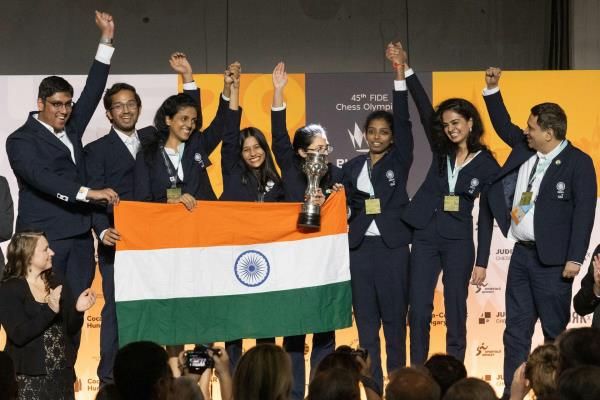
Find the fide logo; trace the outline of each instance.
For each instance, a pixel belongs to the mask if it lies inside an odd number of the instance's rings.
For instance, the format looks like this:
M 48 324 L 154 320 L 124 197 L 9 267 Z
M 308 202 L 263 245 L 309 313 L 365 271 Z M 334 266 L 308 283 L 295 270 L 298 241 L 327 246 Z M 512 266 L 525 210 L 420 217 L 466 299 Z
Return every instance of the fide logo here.
M 355 121 L 354 130 L 347 129 L 347 131 L 355 151 L 361 153 L 365 153 L 369 151 L 369 149 L 364 134 L 356 122 Z
M 262 285 L 268 278 L 270 271 L 270 265 L 268 260 L 265 255 L 258 251 L 254 250 L 248 250 L 239 255 L 234 265 L 234 273 L 239 282 L 248 287 L 256 287 Z

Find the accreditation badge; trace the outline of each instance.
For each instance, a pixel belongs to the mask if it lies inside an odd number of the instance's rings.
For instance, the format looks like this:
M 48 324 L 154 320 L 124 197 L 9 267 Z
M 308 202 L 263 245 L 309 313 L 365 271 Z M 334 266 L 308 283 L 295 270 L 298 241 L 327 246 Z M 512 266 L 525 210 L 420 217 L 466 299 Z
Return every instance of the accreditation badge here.
M 168 201 L 169 200 L 175 199 L 179 199 L 180 198 L 182 193 L 180 188 L 176 187 L 178 188 L 168 188 L 166 191 Z
M 444 196 L 444 211 L 451 212 L 458 212 L 459 210 L 459 196 L 453 195 L 448 195 Z
M 527 213 L 532 207 L 533 206 L 529 204 L 527 205 L 520 205 L 514 208 L 511 212 L 511 218 L 513 222 L 517 225 L 521 222 Z
M 371 198 L 365 200 L 365 211 L 367 215 L 379 214 L 381 213 L 380 200 L 377 198 Z
M 532 200 L 533 194 L 531 191 L 525 191 L 524 193 L 523 191 L 521 198 L 519 202 L 519 205 L 523 206 L 524 205 L 530 205 Z

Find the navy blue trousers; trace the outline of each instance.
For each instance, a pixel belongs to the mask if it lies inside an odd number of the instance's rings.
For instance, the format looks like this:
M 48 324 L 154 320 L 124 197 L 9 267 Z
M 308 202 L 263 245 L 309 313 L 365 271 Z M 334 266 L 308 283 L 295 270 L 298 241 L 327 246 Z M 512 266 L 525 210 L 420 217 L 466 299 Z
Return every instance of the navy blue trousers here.
M 291 358 L 293 378 L 293 384 L 291 396 L 291 400 L 304 400 L 305 386 L 306 377 L 305 372 L 305 361 L 304 357 L 305 341 L 306 335 L 284 336 L 283 344 L 284 348 Z M 311 372 L 313 372 L 320 361 L 326 356 L 335 350 L 335 331 L 327 331 L 329 332 L 313 333 L 312 351 L 310 360 Z
M 98 254 L 100 271 L 102 278 L 102 287 L 104 299 L 104 305 L 101 312 L 102 321 L 100 331 L 100 360 L 97 371 L 101 386 L 102 385 L 114 383 L 113 376 L 113 367 L 116 355 L 118 351 L 118 330 L 115 299 L 114 272 L 114 248 L 107 248 L 99 243 Z
M 368 351 L 371 357 L 371 371 L 374 379 L 383 389 L 383 376 L 381 362 L 381 348 L 379 331 L 382 324 L 386 344 L 387 368 L 388 374 L 394 370 L 406 365 L 406 319 L 408 304 L 408 295 L 410 252 L 407 245 L 392 249 L 387 247 L 379 236 L 365 236 L 359 247 L 350 251 L 350 267 L 354 315 L 358 330 L 360 346 Z
M 474 264 L 475 256 L 474 245 L 472 239 L 448 239 L 443 237 L 438 233 L 435 215 L 425 229 L 418 229 L 414 231 L 411 253 L 409 314 L 411 361 L 411 365 L 423 365 L 428 358 L 430 338 L 430 327 L 432 316 L 434 295 L 439 275 L 443 271 L 442 281 L 444 286 L 444 300 L 447 331 L 446 336 L 446 352 L 460 360 L 464 361 L 466 345 L 466 325 L 468 286 Z
M 565 330 L 570 318 L 570 308 L 573 279 L 566 279 L 561 276 L 565 265 L 545 265 L 539 260 L 537 251 L 534 246 L 530 248 L 517 243 L 514 247 L 509 266 L 506 291 L 506 325 L 503 337 L 504 347 L 504 367 L 505 395 L 509 394 L 514 373 L 520 364 L 526 361 L 530 352 L 535 325 L 539 317 L 545 341 L 550 342 L 554 341 L 557 336 Z
M 225 348 L 230 360 L 230 369 L 232 376 L 242 355 L 242 351 L 243 339 L 236 339 L 238 340 L 229 341 L 225 342 Z M 261 339 L 256 339 L 256 344 L 270 343 L 273 344 L 275 343 L 275 338 L 263 338 Z
M 91 231 L 84 234 L 74 237 L 56 240 L 49 240 L 49 245 L 55 254 L 52 262 L 54 271 L 58 272 L 64 276 L 71 289 L 75 303 L 79 296 L 83 291 L 91 286 L 95 272 L 94 244 Z M 81 330 L 71 338 L 76 349 L 78 350 L 80 342 Z

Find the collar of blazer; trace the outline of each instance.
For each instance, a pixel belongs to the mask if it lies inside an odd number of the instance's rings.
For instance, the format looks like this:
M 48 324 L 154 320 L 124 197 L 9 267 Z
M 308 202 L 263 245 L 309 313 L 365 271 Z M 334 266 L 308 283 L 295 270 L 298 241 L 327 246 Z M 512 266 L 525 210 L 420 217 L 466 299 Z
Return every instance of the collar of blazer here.
M 34 111 L 30 113 L 27 122 L 28 127 L 35 131 L 35 135 L 36 139 L 39 138 L 68 154 L 70 159 L 70 152 L 68 148 L 56 135 L 51 132 L 43 125 L 39 122 L 35 116 L 39 112 Z M 73 144 L 73 139 L 68 133 L 67 127 L 65 127 L 65 131 L 67 135 Z
M 536 153 L 535 151 L 529 148 L 519 147 L 513 149 L 509 155 L 509 156 L 499 172 L 493 180 L 493 182 L 497 182 L 513 171 L 518 168 Z M 573 148 L 572 144 L 568 142 L 567 146 L 557 155 L 545 173 L 540 186 L 540 191 L 542 190 L 547 177 L 551 176 L 562 168 L 564 168 L 564 164 L 571 156 Z M 555 161 L 560 160 L 558 164 Z
M 119 160 L 130 160 L 133 164 L 135 161 L 129 150 L 114 128 L 111 129 L 108 136 L 110 143 L 110 149 L 109 153 L 113 159 Z

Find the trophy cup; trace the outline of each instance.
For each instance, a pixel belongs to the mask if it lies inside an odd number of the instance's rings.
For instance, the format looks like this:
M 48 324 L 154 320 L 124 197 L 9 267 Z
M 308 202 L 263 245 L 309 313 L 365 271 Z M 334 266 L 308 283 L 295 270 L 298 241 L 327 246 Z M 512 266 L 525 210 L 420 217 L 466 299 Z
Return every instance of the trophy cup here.
M 320 206 L 313 204 L 314 197 L 319 187 L 320 180 L 328 171 L 327 154 L 308 153 L 303 166 L 303 171 L 307 177 L 307 187 L 305 193 L 305 201 L 302 205 L 301 213 L 299 214 L 298 223 L 299 228 L 312 230 L 320 228 Z

